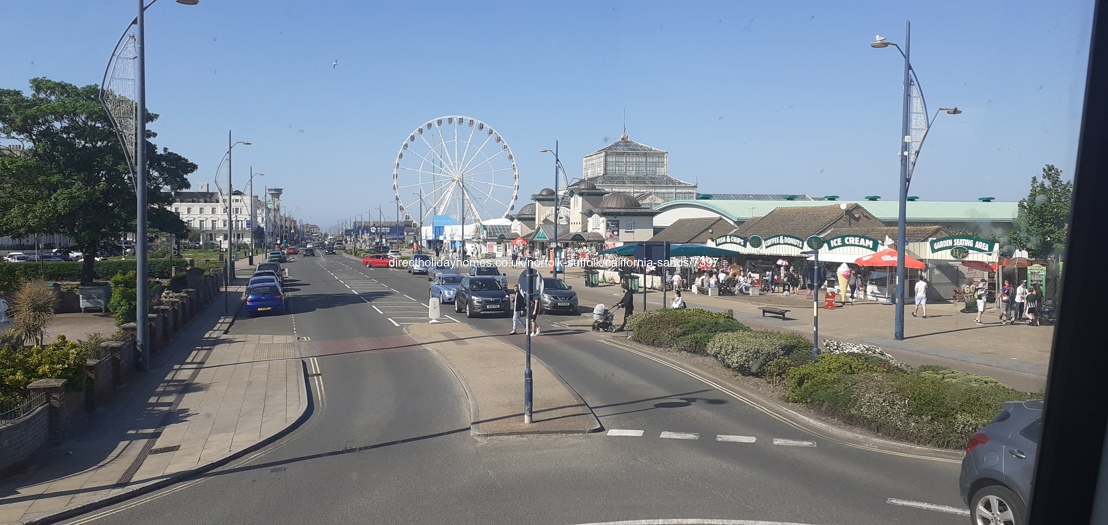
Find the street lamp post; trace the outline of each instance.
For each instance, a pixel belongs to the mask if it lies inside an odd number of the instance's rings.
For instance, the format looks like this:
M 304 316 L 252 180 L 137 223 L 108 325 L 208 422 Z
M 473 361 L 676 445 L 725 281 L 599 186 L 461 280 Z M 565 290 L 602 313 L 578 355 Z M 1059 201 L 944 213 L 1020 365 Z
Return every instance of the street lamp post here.
M 423 211 L 423 199 L 422 188 L 420 188 L 419 194 L 413 193 L 413 195 L 418 195 L 419 199 L 419 214 L 417 222 L 418 222 L 418 227 L 414 224 L 412 225 L 416 227 L 415 237 L 417 249 L 417 253 L 422 253 L 422 243 Z
M 553 153 L 555 157 L 554 184 L 553 232 L 552 249 L 552 272 L 553 278 L 557 279 L 558 243 L 559 204 L 558 182 L 559 180 L 558 174 L 561 167 L 558 151 L 559 144 L 557 140 L 555 150 L 543 149 L 539 152 Z
M 906 270 L 905 261 L 907 245 L 906 232 L 906 212 L 908 191 L 915 162 L 931 124 L 941 111 L 950 114 L 961 114 L 958 108 L 940 108 L 932 118 L 928 121 L 925 102 L 917 79 L 910 63 L 910 21 L 906 21 L 905 45 L 903 49 L 898 45 L 878 35 L 870 47 L 881 49 L 891 46 L 898 48 L 904 59 L 902 125 L 900 159 L 901 167 L 899 181 L 898 219 L 897 232 L 897 277 L 894 304 L 895 309 L 894 336 L 896 340 L 904 340 L 904 298 Z M 912 120 L 912 100 L 917 92 L 925 128 L 917 143 L 914 143 L 911 126 Z
M 135 145 L 136 197 L 137 208 L 135 249 L 136 263 L 136 342 L 139 359 L 138 368 L 142 371 L 148 371 L 149 326 L 148 267 L 148 251 L 146 243 L 147 232 L 148 180 L 146 153 L 146 114 L 145 55 L 144 43 L 145 36 L 144 13 L 156 0 L 147 5 L 144 0 L 138 0 L 138 9 L 135 21 L 136 29 L 136 70 L 135 74 L 136 88 L 137 124 Z M 199 0 L 177 0 L 178 4 L 197 5 Z
M 254 264 L 255 240 L 255 234 L 254 236 L 256 218 L 254 206 L 253 179 L 256 176 L 265 176 L 265 173 L 254 173 L 251 165 L 250 169 L 251 173 L 249 180 L 249 207 L 250 223 L 249 227 L 250 235 L 250 242 L 249 244 L 250 250 L 248 258 L 248 263 L 252 268 Z
M 234 219 L 232 169 L 232 153 L 233 147 L 239 144 L 248 145 L 252 142 L 246 141 L 232 142 L 232 137 L 231 130 L 228 131 L 228 148 L 227 152 L 228 170 L 227 209 L 228 221 L 227 266 L 225 280 L 225 314 L 229 314 L 229 293 L 234 274 L 233 242 Z

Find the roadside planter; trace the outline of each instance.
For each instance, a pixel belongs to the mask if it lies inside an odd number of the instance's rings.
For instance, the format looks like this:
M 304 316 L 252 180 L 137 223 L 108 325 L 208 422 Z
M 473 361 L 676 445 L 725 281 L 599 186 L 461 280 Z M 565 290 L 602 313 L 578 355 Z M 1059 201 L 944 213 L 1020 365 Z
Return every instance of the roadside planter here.
M 87 308 L 97 308 L 106 313 L 111 296 L 111 285 L 106 283 L 97 285 L 85 286 L 79 286 L 78 290 L 80 301 L 81 312 L 84 313 Z

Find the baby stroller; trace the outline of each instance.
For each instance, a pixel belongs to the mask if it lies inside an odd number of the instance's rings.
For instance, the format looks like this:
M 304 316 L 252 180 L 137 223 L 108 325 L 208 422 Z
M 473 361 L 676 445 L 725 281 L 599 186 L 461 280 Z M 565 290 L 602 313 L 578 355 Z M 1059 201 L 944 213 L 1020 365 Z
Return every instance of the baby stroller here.
M 593 311 L 593 319 L 592 330 L 594 331 L 614 332 L 615 328 L 613 323 L 614 315 L 604 304 L 597 304 Z

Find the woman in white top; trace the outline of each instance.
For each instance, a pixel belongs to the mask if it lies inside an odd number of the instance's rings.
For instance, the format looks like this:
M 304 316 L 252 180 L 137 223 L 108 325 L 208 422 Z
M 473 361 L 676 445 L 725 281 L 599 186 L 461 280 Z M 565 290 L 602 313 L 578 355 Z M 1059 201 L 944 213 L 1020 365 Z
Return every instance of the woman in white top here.
M 670 306 L 675 309 L 682 309 L 687 307 L 684 301 L 680 290 L 675 290 L 675 296 Z

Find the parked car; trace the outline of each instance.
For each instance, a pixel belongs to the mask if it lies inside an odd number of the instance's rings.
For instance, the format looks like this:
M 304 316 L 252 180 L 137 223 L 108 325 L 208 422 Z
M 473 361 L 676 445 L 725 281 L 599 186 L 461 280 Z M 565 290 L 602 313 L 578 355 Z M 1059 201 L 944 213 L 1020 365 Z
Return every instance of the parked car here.
M 256 274 L 250 278 L 247 287 L 249 288 L 257 285 L 266 284 L 273 284 L 280 287 L 280 283 L 276 276 L 270 275 L 270 272 L 266 272 L 262 274 Z
M 246 295 L 245 308 L 247 316 L 251 317 L 260 313 L 284 313 L 287 309 L 287 300 L 281 289 L 278 285 L 263 284 L 247 288 Z
M 387 251 L 387 256 L 391 258 L 398 259 L 402 257 L 400 250 L 394 249 Z
M 435 261 L 427 267 L 428 280 L 433 280 L 438 274 L 451 274 L 460 275 L 460 272 L 450 260 L 440 259 Z
M 262 276 L 270 276 L 278 282 L 279 284 L 283 282 L 281 275 L 271 270 L 257 270 L 251 277 L 251 279 L 256 278 Z
M 267 270 L 271 271 L 275 273 L 279 280 L 283 281 L 285 275 L 284 270 L 280 264 L 276 262 L 264 262 L 257 265 L 255 269 L 255 273 Z
M 540 303 L 541 312 L 551 312 L 560 311 L 574 313 L 578 313 L 579 300 L 575 291 L 561 279 L 548 277 L 543 277 L 543 288 Z
M 482 276 L 493 277 L 500 281 L 503 287 L 506 289 L 508 285 L 507 276 L 503 275 L 496 266 L 485 264 L 475 264 L 468 267 L 467 275 L 471 277 Z
M 21 252 L 11 252 L 3 259 L 7 262 L 13 263 L 24 262 L 30 262 L 33 258 L 29 255 L 25 254 Z
M 456 292 L 464 276 L 459 273 L 440 273 L 435 278 L 429 288 L 429 297 L 433 298 L 437 297 L 442 304 L 455 302 Z
M 362 263 L 364 267 L 381 268 L 388 268 L 393 266 L 393 260 L 386 255 L 378 254 L 372 254 L 363 258 Z
M 310 247 L 308 247 L 303 250 L 303 254 L 301 254 L 305 257 L 312 257 L 316 256 L 315 249 Z
M 283 252 L 277 251 L 267 253 L 267 261 L 272 262 L 287 263 L 287 258 Z
M 505 287 L 500 280 L 495 277 L 464 277 L 459 284 L 455 296 L 455 312 L 460 313 L 464 311 L 467 317 L 471 318 L 481 314 L 490 313 L 495 313 L 503 315 L 510 315 L 512 310 L 511 305 L 511 300 Z
M 11 327 L 12 321 L 11 317 L 8 314 L 10 308 L 8 303 L 4 299 L 0 298 L 0 333 Z
M 992 421 L 970 437 L 962 463 L 959 484 L 960 496 L 969 507 L 972 523 L 998 523 L 1008 525 L 1026 525 L 1031 494 L 1031 486 L 1042 429 L 1043 400 L 1004 402 L 1002 411 Z

